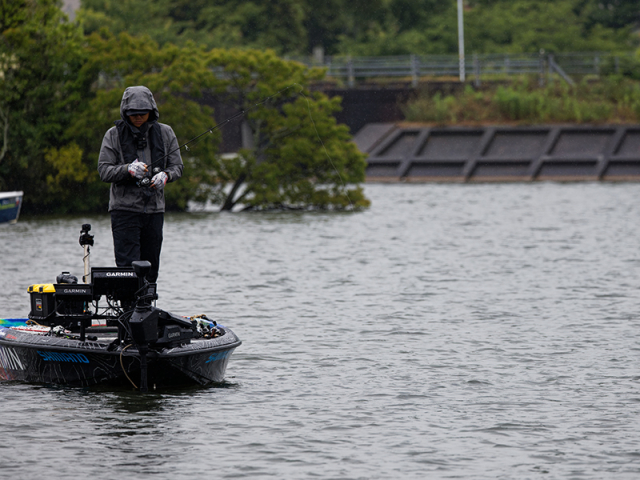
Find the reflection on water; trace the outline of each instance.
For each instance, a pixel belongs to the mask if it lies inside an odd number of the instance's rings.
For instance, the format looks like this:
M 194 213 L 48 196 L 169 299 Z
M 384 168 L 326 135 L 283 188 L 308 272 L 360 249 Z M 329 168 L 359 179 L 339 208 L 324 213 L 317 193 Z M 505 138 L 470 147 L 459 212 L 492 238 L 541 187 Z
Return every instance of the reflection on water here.
M 635 184 L 546 184 L 500 185 L 368 185 L 366 190 L 374 206 L 362 213 L 168 214 L 159 280 L 160 306 L 176 313 L 205 314 L 232 328 L 244 342 L 230 359 L 225 385 L 140 395 L 126 388 L 69 389 L 13 383 L 2 384 L 3 438 L 2 472 L 10 478 L 158 476 L 162 478 L 458 478 L 637 478 L 640 473 L 637 420 L 640 409 L 638 361 L 639 209 Z M 60 271 L 82 274 L 82 250 L 77 241 L 82 223 L 93 224 L 92 265 L 114 264 L 107 215 L 88 218 L 28 219 L 0 231 L 4 317 L 26 316 L 29 307 L 28 284 L 53 282 Z

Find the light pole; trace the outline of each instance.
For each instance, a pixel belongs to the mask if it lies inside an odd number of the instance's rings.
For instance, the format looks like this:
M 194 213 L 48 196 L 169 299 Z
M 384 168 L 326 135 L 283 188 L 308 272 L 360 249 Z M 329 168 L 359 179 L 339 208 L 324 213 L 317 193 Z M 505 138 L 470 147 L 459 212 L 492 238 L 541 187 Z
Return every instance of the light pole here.
M 465 82 L 465 64 L 464 41 L 463 11 L 463 0 L 457 0 L 458 18 L 458 31 L 459 53 L 459 74 L 460 82 Z

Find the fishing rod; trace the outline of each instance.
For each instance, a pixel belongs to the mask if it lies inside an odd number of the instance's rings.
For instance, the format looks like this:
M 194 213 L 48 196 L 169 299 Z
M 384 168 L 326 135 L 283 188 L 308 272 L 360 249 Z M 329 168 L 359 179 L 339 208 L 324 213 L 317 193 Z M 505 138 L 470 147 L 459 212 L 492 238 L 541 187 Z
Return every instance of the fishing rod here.
M 148 165 L 148 168 L 152 168 L 157 163 L 162 162 L 169 156 L 185 147 L 188 149 L 188 145 L 199 139 L 205 135 L 211 133 L 217 129 L 221 128 L 228 123 L 237 118 L 245 115 L 259 106 L 265 103 L 270 99 L 295 86 L 300 84 L 294 83 L 256 103 L 249 108 L 240 110 L 240 111 L 223 121 L 215 125 L 176 148 L 159 159 L 154 161 Z M 142 186 L 147 186 L 150 182 L 150 177 L 145 177 L 138 183 Z M 159 166 L 152 169 L 152 175 L 160 171 Z

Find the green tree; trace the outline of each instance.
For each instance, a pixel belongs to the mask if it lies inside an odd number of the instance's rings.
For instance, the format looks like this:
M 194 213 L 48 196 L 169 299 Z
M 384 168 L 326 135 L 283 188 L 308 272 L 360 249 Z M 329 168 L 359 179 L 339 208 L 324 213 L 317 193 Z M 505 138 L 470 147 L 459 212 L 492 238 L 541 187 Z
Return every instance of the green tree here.
M 120 117 L 119 107 L 123 89 L 130 85 L 145 85 L 153 91 L 160 110 L 160 121 L 171 124 L 182 144 L 213 127 L 213 111 L 200 102 L 204 94 L 214 95 L 218 101 L 240 112 L 247 112 L 245 118 L 253 133 L 254 148 L 244 150 L 235 158 L 217 155 L 220 130 L 215 128 L 182 152 L 185 168 L 182 180 L 167 185 L 167 206 L 184 210 L 190 200 L 213 200 L 229 211 L 239 202 L 254 208 L 270 208 L 280 206 L 310 206 L 322 208 L 358 208 L 367 204 L 360 188 L 352 186 L 364 180 L 365 160 L 351 141 L 346 126 L 337 125 L 332 115 L 339 106 L 339 99 L 328 100 L 325 96 L 311 93 L 304 88 L 311 79 L 319 79 L 324 73 L 319 70 L 310 70 L 300 64 L 279 59 L 273 51 L 204 49 L 191 44 L 181 48 L 168 44 L 161 48 L 148 37 L 132 37 L 125 33 L 116 36 L 104 31 L 89 37 L 86 45 L 87 59 L 78 75 L 78 82 L 90 88 L 81 96 L 78 112 L 66 133 L 67 140 L 80 146 L 84 168 L 94 172 L 102 138 L 106 130 Z M 60 167 L 59 174 L 47 179 L 51 188 L 81 179 L 62 168 L 62 159 L 77 164 L 77 150 L 50 153 L 49 164 Z M 82 179 L 92 184 L 93 197 L 108 198 L 105 185 L 92 176 Z M 271 97 L 269 102 L 260 103 L 263 98 Z
M 0 189 L 25 190 L 25 210 L 36 210 L 54 202 L 45 187 L 47 175 L 52 174 L 52 164 L 44 158 L 50 150 L 68 148 L 62 134 L 74 115 L 73 102 L 76 74 L 83 61 L 82 34 L 78 27 L 67 22 L 66 16 L 61 12 L 58 2 L 51 0 L 18 0 L 0 3 Z
M 465 13 L 465 43 L 468 51 L 483 53 L 504 53 L 537 52 L 543 49 L 548 52 L 609 51 L 631 48 L 629 30 L 625 28 L 618 29 L 610 28 L 606 24 L 593 22 L 590 14 L 594 11 L 589 0 L 469 0 L 469 7 Z
M 87 34 L 107 27 L 112 33 L 131 32 L 148 35 L 161 45 L 169 43 L 184 45 L 190 41 L 212 48 L 240 46 L 251 48 L 271 48 L 281 53 L 304 53 L 306 46 L 306 33 L 303 25 L 304 11 L 302 0 L 216 0 L 212 1 L 198 0 L 124 0 L 116 2 L 105 0 L 83 0 L 82 8 L 78 14 Z
M 590 20 L 594 24 L 600 24 L 606 27 L 617 29 L 630 28 L 636 28 L 640 22 L 640 0 L 589 0 L 586 6 Z
M 455 5 L 451 0 L 445 2 L 426 0 L 413 1 L 401 0 L 384 2 L 383 14 L 379 14 L 367 23 L 339 37 L 338 51 L 343 54 L 356 55 L 391 55 L 414 54 L 443 54 L 457 52 L 457 44 L 458 38 Z M 353 17 L 357 20 L 359 10 L 353 10 Z
M 82 83 L 90 86 L 78 108 L 78 113 L 65 133 L 67 140 L 77 143 L 83 151 L 83 162 L 92 172 L 96 170 L 99 151 L 104 134 L 120 116 L 120 105 L 124 88 L 133 85 L 145 85 L 154 93 L 160 113 L 160 121 L 171 125 L 181 143 L 208 129 L 213 124 L 213 110 L 200 102 L 203 92 L 217 87 L 222 83 L 205 63 L 206 51 L 191 44 L 181 48 L 169 44 L 161 48 L 148 37 L 133 37 L 125 33 L 116 36 L 105 31 L 88 37 L 86 46 L 87 60 L 79 73 Z M 218 181 L 211 173 L 219 143 L 219 132 L 214 132 L 194 150 L 181 152 L 185 166 L 181 181 L 168 184 L 166 188 L 166 203 L 168 209 L 185 209 L 190 200 L 205 201 L 209 190 Z M 91 191 L 94 205 L 99 204 L 106 208 L 108 185 L 92 177 Z
M 105 26 L 115 33 L 126 31 L 148 34 L 162 45 L 168 42 L 182 45 L 189 40 L 211 47 L 271 48 L 280 54 L 307 54 L 320 45 L 330 55 L 452 54 L 457 52 L 457 0 L 192 0 L 123 0 L 119 2 L 104 0 L 83 0 L 83 8 L 79 15 L 89 33 Z M 512 52 L 563 51 L 630 50 L 637 42 L 637 37 L 630 33 L 640 19 L 640 0 L 465 0 L 465 38 L 468 51 L 481 53 Z
M 180 18 L 172 19 L 171 12 L 172 0 L 153 1 L 149 0 L 120 0 L 116 1 L 104 0 L 83 0 L 81 9 L 77 12 L 76 17 L 87 35 L 106 29 L 116 35 L 127 31 L 136 36 L 147 35 L 162 45 L 169 42 L 178 43 L 181 34 L 190 26 L 187 20 Z
M 358 184 L 364 181 L 365 163 L 364 156 L 351 141 L 347 127 L 336 123 L 333 113 L 339 108 L 339 98 L 329 99 L 321 93 L 311 94 L 307 88 L 309 81 L 320 79 L 324 72 L 316 69 L 309 69 L 298 63 L 279 59 L 273 51 L 233 50 L 212 50 L 208 59 L 209 66 L 221 72 L 226 84 L 215 92 L 220 100 L 247 114 L 243 117 L 250 132 L 246 147 L 234 158 L 219 157 L 216 172 L 221 183 L 212 194 L 223 210 L 231 210 L 240 203 L 250 209 L 289 208 L 324 208 L 345 209 L 366 207 L 369 203 Z
M 303 25 L 304 15 L 302 0 L 259 0 L 255 1 L 237 0 L 219 0 L 208 4 L 201 12 L 198 20 L 204 24 L 204 31 L 214 39 L 210 46 L 221 46 L 225 47 L 242 46 L 250 48 L 269 48 L 281 53 L 304 53 L 306 49 L 306 32 Z
M 348 21 L 349 13 L 343 8 L 344 0 L 307 0 L 305 3 L 305 19 L 304 23 L 307 33 L 307 44 L 310 50 L 316 47 L 322 47 L 327 54 L 333 54 L 337 52 L 336 47 L 339 41 L 339 36 L 345 33 L 345 27 Z

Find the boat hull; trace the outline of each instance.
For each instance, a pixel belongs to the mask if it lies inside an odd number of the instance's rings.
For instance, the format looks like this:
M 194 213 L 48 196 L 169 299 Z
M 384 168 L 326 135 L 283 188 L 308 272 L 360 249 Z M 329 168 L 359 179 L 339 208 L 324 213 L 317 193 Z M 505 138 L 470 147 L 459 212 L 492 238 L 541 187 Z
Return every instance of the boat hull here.
M 7 223 L 16 223 L 18 219 L 22 202 L 23 192 L 19 191 L 14 192 L 0 192 L 0 224 Z
M 89 386 L 99 384 L 131 384 L 138 387 L 140 379 L 140 355 L 135 345 L 113 348 L 110 343 L 99 341 L 83 341 L 30 333 L 0 326 L 0 379 L 73 386 Z M 158 351 L 150 351 L 147 357 L 148 370 L 147 377 L 149 386 L 159 388 L 167 386 L 194 385 L 204 385 L 223 381 L 229 357 L 241 342 L 231 330 L 225 328 L 225 335 L 210 339 L 197 339 L 186 345 Z

